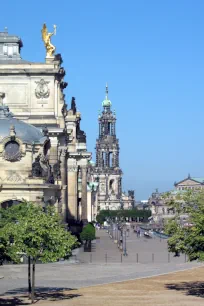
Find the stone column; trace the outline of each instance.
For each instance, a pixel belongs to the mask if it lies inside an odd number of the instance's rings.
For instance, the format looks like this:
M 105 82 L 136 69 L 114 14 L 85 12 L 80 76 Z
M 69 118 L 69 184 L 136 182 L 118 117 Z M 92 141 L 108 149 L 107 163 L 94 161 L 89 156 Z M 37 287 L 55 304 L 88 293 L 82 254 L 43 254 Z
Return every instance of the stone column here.
M 116 153 L 115 160 L 115 166 L 118 167 L 119 167 L 119 149 Z
M 68 194 L 68 220 L 73 219 L 77 220 L 77 212 L 78 188 L 78 174 L 76 161 L 73 159 L 69 158 L 67 161 L 68 179 L 68 186 L 67 190 Z
M 67 184 L 67 178 L 66 165 L 67 153 L 66 149 L 62 149 L 61 151 L 60 158 L 60 168 L 61 178 L 62 186 L 61 195 L 61 199 L 62 213 L 63 219 L 66 223 L 67 219 Z
M 115 123 L 113 121 L 111 124 L 111 134 L 112 136 L 116 134 L 114 134 Z
M 96 155 L 96 167 L 100 166 L 99 165 L 99 152 L 97 148 Z
M 116 135 L 115 122 L 113 122 L 112 125 L 112 130 L 113 134 L 111 135 L 115 136 Z
M 115 153 L 116 155 L 115 151 L 113 151 L 112 156 L 112 167 L 116 167 L 116 163 L 115 156 L 116 158 Z
M 82 196 L 81 201 L 82 211 L 81 218 L 83 222 L 87 222 L 87 167 L 85 166 L 81 166 L 82 182 Z
M 109 151 L 107 151 L 105 155 L 106 160 L 105 161 L 105 166 L 108 167 L 109 167 Z
M 100 167 L 104 168 L 105 164 L 103 151 L 101 149 L 100 154 L 100 158 L 99 167 Z
M 57 137 L 52 137 L 50 136 L 51 147 L 50 150 L 49 162 L 52 167 L 53 167 L 53 165 L 57 163 L 58 157 L 58 141 Z

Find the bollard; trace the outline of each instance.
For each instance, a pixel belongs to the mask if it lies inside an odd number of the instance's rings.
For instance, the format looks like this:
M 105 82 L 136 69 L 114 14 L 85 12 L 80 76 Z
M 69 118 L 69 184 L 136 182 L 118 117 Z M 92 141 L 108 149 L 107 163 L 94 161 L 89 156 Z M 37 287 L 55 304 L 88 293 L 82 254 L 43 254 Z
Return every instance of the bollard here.
M 152 261 L 154 264 L 154 253 L 152 253 Z
M 185 264 L 187 260 L 186 255 L 185 253 Z
M 107 252 L 105 255 L 105 260 L 107 265 Z
M 136 255 L 136 261 L 138 264 L 138 252 Z
M 90 263 L 92 263 L 92 254 L 90 252 Z
M 170 261 L 170 253 L 168 253 L 168 264 Z
M 121 252 L 121 264 L 123 260 L 123 256 Z

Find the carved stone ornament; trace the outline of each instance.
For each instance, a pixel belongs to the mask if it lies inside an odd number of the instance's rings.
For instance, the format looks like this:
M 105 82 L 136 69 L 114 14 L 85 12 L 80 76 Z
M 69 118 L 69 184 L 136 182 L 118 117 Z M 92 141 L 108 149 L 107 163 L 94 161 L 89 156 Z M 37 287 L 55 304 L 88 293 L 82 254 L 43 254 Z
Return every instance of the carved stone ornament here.
M 105 183 L 101 183 L 100 185 L 100 189 L 101 193 L 105 193 L 106 191 L 106 187 Z
M 20 148 L 20 146 L 17 141 L 12 140 L 10 141 L 8 141 L 5 145 L 3 153 L 2 151 L 2 156 L 5 160 L 13 162 L 18 161 L 20 160 L 22 156 Z
M 2 180 L 3 182 L 16 183 L 23 183 L 24 181 L 24 180 L 18 173 L 14 171 L 10 171 L 8 175 Z
M 39 80 L 41 81 L 36 81 L 37 86 L 35 90 L 35 94 L 38 99 L 44 99 L 49 97 L 50 93 L 50 91 L 47 84 L 51 83 L 47 81 L 46 81 L 43 79 Z

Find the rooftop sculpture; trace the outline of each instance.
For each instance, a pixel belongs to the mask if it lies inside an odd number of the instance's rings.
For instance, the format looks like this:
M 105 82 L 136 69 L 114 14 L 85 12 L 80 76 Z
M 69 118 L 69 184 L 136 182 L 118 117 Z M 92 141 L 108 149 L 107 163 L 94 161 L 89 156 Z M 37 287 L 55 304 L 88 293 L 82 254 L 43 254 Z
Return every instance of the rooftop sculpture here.
M 56 25 L 52 26 L 54 27 L 54 31 L 49 33 L 47 29 L 47 27 L 45 23 L 43 25 L 42 31 L 41 29 L 42 35 L 42 39 L 44 42 L 44 43 L 46 50 L 46 57 L 48 58 L 53 57 L 54 53 L 56 48 L 55 47 L 51 42 L 51 36 L 56 35 Z

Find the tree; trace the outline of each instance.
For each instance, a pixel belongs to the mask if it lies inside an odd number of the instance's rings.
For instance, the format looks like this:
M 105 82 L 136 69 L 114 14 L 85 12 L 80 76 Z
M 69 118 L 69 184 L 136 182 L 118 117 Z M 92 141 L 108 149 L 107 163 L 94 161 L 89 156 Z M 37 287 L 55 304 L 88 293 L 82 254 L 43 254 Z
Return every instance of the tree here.
M 126 218 L 135 218 L 140 217 L 138 218 L 143 218 L 144 221 L 148 220 L 148 219 L 151 215 L 151 211 L 149 210 L 139 210 L 136 208 L 132 208 L 134 209 L 126 210 L 101 210 L 97 216 L 96 217 L 97 223 L 98 221 L 101 225 L 104 221 L 111 219 L 113 220 L 114 219 L 124 220 Z
M 16 263 L 20 262 L 20 257 L 18 254 L 19 249 L 16 245 L 13 244 L 14 240 L 15 233 L 16 227 L 14 226 L 17 222 L 19 216 L 24 216 L 27 212 L 25 204 L 18 204 L 20 205 L 15 205 L 7 209 L 0 208 L 0 261 L 2 265 L 4 261 L 12 261 Z M 11 235 L 10 232 L 11 232 L 9 228 L 11 225 L 13 233 Z M 5 231 L 8 227 L 9 231 Z
M 168 245 L 169 251 L 177 253 L 183 253 L 187 255 L 190 261 L 195 260 L 204 261 L 204 191 L 187 191 L 179 195 L 176 199 L 170 199 L 170 206 L 174 208 L 176 213 L 174 217 L 168 221 L 166 226 L 165 231 L 170 237 L 168 240 Z M 185 217 L 186 220 L 183 223 L 182 219 Z
M 81 240 L 84 241 L 85 241 L 84 249 L 88 248 L 86 247 L 91 247 L 91 241 L 95 239 L 95 227 L 91 224 L 87 224 L 83 229 L 81 234 L 80 235 Z
M 2 234 L 6 237 L 13 237 L 14 242 L 11 246 L 8 239 L 8 248 L 7 252 L 12 259 L 18 254 L 26 254 L 32 261 L 32 291 L 31 298 L 33 304 L 34 300 L 35 274 L 35 266 L 37 259 L 44 263 L 57 261 L 59 259 L 71 254 L 71 249 L 76 243 L 76 238 L 66 231 L 58 215 L 53 207 L 48 207 L 45 214 L 40 206 L 25 202 L 18 208 L 10 208 L 3 213 L 3 219 L 2 224 L 5 223 L 1 230 Z M 19 213 L 21 210 L 22 214 Z

